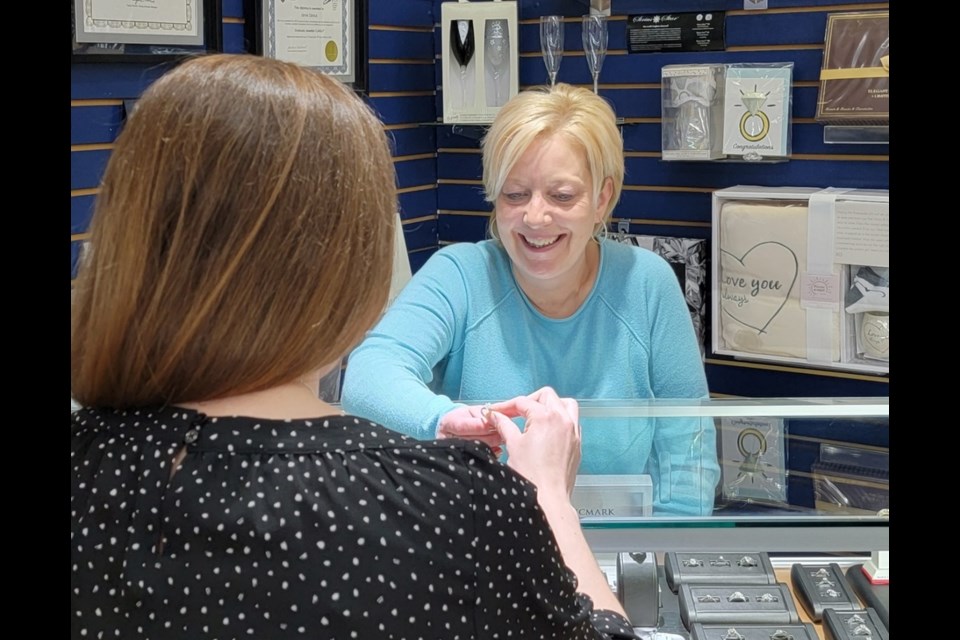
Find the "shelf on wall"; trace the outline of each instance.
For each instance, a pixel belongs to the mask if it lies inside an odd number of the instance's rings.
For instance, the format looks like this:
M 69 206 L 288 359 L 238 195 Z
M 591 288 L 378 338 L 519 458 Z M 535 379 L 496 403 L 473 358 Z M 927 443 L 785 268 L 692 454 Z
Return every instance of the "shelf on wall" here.
M 889 144 L 889 125 L 858 126 L 854 125 L 824 125 L 823 140 L 825 144 Z
M 438 127 L 447 126 L 452 128 L 451 133 L 475 140 L 481 139 L 492 123 L 453 123 L 438 121 L 419 122 L 417 126 L 433 126 Z M 621 116 L 616 119 L 616 125 L 621 126 L 626 123 Z

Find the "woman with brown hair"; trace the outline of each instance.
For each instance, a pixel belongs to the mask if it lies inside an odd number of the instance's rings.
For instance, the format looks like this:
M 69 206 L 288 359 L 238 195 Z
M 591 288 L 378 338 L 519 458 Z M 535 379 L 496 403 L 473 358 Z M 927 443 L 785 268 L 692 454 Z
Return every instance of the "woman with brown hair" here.
M 332 638 L 594 638 L 635 636 L 588 548 L 569 498 L 581 452 L 577 404 L 547 388 L 492 406 L 486 420 L 511 453 L 509 466 L 499 463 L 489 447 L 473 440 L 418 441 L 341 411 L 317 398 L 315 382 L 359 340 L 384 309 L 390 282 L 396 203 L 392 162 L 382 126 L 368 107 L 341 83 L 290 63 L 244 55 L 216 55 L 189 60 L 163 76 L 145 92 L 116 143 L 98 196 L 90 243 L 74 288 L 71 395 L 83 407 L 71 414 L 72 637 L 229 638 L 327 637 Z M 516 416 L 527 419 L 522 434 L 511 421 Z

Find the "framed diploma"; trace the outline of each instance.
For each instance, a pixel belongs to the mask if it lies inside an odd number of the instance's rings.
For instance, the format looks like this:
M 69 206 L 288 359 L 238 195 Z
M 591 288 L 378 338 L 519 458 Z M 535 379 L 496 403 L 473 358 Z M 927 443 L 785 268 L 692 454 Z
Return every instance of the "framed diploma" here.
M 73 58 L 75 62 L 157 62 L 176 59 L 185 56 L 220 51 L 222 47 L 222 0 L 73 0 Z
M 336 78 L 362 92 L 366 90 L 367 44 L 366 31 L 368 0 L 245 0 L 247 35 L 252 53 L 300 64 Z

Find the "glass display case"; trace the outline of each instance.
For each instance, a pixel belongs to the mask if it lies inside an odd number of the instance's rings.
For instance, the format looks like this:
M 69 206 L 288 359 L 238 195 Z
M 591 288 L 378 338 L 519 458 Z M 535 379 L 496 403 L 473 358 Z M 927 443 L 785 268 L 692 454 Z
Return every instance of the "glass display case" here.
M 864 554 L 889 549 L 889 468 L 889 398 L 819 398 L 767 399 L 717 398 L 706 400 L 580 400 L 580 416 L 583 427 L 583 459 L 574 498 L 588 539 L 595 552 L 617 552 L 640 548 L 649 551 L 719 550 L 788 553 Z
M 580 419 L 583 430 L 582 462 L 574 497 L 586 537 L 604 574 L 642 638 L 662 640 L 837 639 L 851 633 L 880 639 L 889 637 L 888 559 L 889 555 L 889 398 L 822 398 L 766 399 L 719 398 L 706 400 L 580 400 Z

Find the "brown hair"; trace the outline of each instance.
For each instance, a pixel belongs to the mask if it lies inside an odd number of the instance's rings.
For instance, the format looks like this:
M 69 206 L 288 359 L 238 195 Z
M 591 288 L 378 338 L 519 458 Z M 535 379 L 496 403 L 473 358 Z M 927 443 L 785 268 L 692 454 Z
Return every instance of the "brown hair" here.
M 161 77 L 144 93 L 116 143 L 104 176 L 91 225 L 91 240 L 75 283 L 72 325 L 71 394 L 80 404 L 118 408 L 203 400 L 270 388 L 337 360 L 359 340 L 384 309 L 390 284 L 396 210 L 395 176 L 385 132 L 373 112 L 342 83 L 294 64 L 256 56 L 219 54 L 191 59 Z
M 605 181 L 610 178 L 614 190 L 603 214 L 603 222 L 607 223 L 620 197 L 625 173 L 622 134 L 617 126 L 615 112 L 605 99 L 587 89 L 558 82 L 555 86 L 535 86 L 517 94 L 500 109 L 482 142 L 483 182 L 486 200 L 494 204 L 512 168 L 534 141 L 562 134 L 569 142 L 583 150 L 587 166 L 591 173 L 591 189 L 593 202 L 597 203 Z M 491 217 L 491 235 L 496 239 L 495 212 Z

